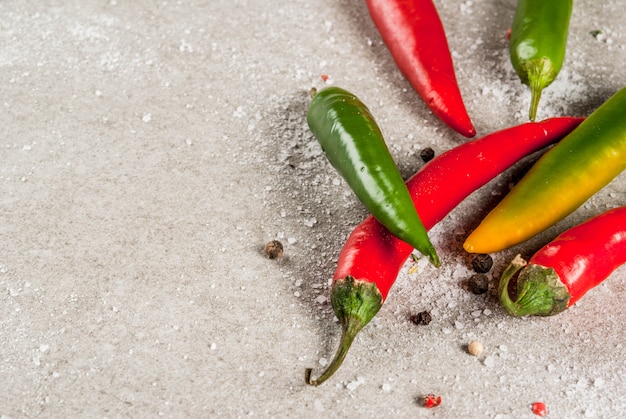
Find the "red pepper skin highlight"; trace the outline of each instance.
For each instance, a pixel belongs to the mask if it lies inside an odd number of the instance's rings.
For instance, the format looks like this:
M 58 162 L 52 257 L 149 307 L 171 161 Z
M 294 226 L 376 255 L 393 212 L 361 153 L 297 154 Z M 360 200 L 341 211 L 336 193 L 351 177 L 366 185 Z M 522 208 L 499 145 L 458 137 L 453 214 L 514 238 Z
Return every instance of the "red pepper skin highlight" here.
M 444 28 L 435 6 L 432 0 L 366 0 L 370 15 L 389 51 L 401 72 L 436 116 L 449 126 L 461 134 L 471 138 L 477 134 L 466 109 L 457 82 Z
M 626 207 L 620 207 L 606 212 L 590 219 L 564 232 L 533 255 L 527 264 L 520 256 L 516 257 L 502 275 L 499 287 L 500 300 L 507 313 L 516 316 L 534 315 L 548 316 L 560 313 L 576 303 L 584 294 L 604 281 L 616 269 L 626 262 Z M 508 287 L 509 281 L 519 270 L 517 298 L 514 302 L 509 298 Z
M 561 139 L 581 123 L 583 118 L 560 117 L 538 122 L 531 122 L 496 132 L 481 138 L 460 145 L 436 157 L 425 165 L 407 181 L 407 188 L 425 227 L 428 231 L 469 195 L 521 159 Z M 336 355 L 318 379 L 311 379 L 312 368 L 305 371 L 305 381 L 312 385 L 320 385 L 339 368 L 355 336 L 376 314 L 384 302 L 401 269 L 413 250 L 411 246 L 394 236 L 371 215 L 354 229 L 344 245 L 340 253 L 330 292 L 333 309 L 342 326 L 342 337 Z

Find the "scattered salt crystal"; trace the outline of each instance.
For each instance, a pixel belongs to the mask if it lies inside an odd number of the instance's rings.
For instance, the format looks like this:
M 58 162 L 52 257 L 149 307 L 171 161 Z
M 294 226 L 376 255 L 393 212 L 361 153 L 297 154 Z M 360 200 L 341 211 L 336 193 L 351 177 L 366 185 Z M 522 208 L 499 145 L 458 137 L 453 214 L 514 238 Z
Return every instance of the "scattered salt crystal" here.
M 324 367 L 328 364 L 328 360 L 327 359 L 322 357 L 323 358 L 320 358 L 318 362 L 319 362 L 320 366 Z
M 300 297 L 300 295 L 301 295 L 299 291 L 295 291 L 294 294 L 295 297 Z
M 359 386 L 364 383 L 364 379 L 362 377 L 358 377 L 356 381 L 353 381 L 348 384 L 347 384 L 346 388 L 351 391 L 354 391 Z
M 474 317 L 480 317 L 481 313 L 480 309 L 475 311 L 474 311 L 470 314 Z
M 452 332 L 451 330 L 447 328 L 443 328 L 442 331 L 442 333 L 447 334 L 451 334 Z
M 186 138 L 185 142 L 186 142 L 187 145 L 191 145 L 193 144 L 193 140 L 190 138 Z
M 237 118 L 242 118 L 247 115 L 247 114 L 244 109 L 243 106 L 238 106 L 234 112 L 233 111 L 233 116 Z
M 304 219 L 304 224 L 308 227 L 312 227 L 317 223 L 317 219 L 314 217 L 309 219 Z
M 32 148 L 32 146 L 28 144 L 27 144 L 23 146 L 22 149 L 22 150 L 26 151 L 30 151 Z
M 327 301 L 327 297 L 323 295 L 319 295 L 315 300 L 317 303 L 322 304 L 326 302 Z
M 494 367 L 495 363 L 495 359 L 491 356 L 487 356 L 483 361 L 484 365 L 490 368 Z
M 142 121 L 146 123 L 151 121 L 152 117 L 151 113 L 147 113 L 143 115 L 142 120 Z
M 319 412 L 323 412 L 324 411 L 324 407 L 321 400 L 317 399 L 314 402 L 314 409 Z
M 297 239 L 295 238 L 288 238 L 287 241 L 289 244 L 295 244 L 297 241 Z
M 39 348 L 39 351 L 43 353 L 45 353 L 49 351 L 49 345 L 45 344 L 41 344 Z
M 597 413 L 592 409 L 588 409 L 583 412 L 585 417 L 588 418 L 593 418 L 597 417 Z
M 179 51 L 184 52 L 193 52 L 193 47 L 189 43 L 182 39 L 181 38 L 179 45 Z
M 211 350 L 215 350 L 217 347 L 216 343 L 211 343 L 210 348 Z
M 486 316 L 488 316 L 492 314 L 492 311 L 489 309 L 485 309 L 484 311 L 483 309 L 483 314 Z
M 459 329 L 463 329 L 464 327 L 463 323 L 459 321 L 455 321 L 455 328 L 461 330 Z
M 504 345 L 500 345 L 499 348 L 501 351 L 506 352 L 508 351 L 508 347 L 507 346 L 503 344 Z
M 382 390 L 386 392 L 389 392 L 391 389 L 391 385 L 388 383 L 384 383 L 382 386 Z

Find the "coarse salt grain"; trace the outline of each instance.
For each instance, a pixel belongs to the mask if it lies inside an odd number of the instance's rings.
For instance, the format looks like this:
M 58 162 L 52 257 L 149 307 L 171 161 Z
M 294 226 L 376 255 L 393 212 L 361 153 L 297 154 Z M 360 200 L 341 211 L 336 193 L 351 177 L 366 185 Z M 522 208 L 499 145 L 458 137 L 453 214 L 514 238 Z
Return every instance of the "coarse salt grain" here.
M 494 367 L 495 363 L 495 359 L 493 357 L 489 356 L 485 358 L 483 362 L 486 367 L 490 368 Z

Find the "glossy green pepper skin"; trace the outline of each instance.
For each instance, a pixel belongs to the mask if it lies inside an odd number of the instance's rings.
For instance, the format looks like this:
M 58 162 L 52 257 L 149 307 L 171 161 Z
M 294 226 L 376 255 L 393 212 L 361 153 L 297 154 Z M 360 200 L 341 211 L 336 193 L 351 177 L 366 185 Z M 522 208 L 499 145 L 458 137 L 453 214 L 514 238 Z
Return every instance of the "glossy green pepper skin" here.
M 440 260 L 417 213 L 405 183 L 387 147 L 380 129 L 367 107 L 353 94 L 341 88 L 331 86 L 314 93 L 307 115 L 307 120 L 309 127 L 320 143 L 325 154 L 332 166 L 338 171 L 370 213 L 395 236 L 409 244 L 428 257 L 435 266 L 440 266 Z
M 511 31 L 509 47 L 511 62 L 522 82 L 531 88 L 531 102 L 529 116 L 531 122 L 535 120 L 537 109 L 543 89 L 552 83 L 560 71 L 564 60 L 570 19 L 573 6 L 573 0 L 518 0 Z

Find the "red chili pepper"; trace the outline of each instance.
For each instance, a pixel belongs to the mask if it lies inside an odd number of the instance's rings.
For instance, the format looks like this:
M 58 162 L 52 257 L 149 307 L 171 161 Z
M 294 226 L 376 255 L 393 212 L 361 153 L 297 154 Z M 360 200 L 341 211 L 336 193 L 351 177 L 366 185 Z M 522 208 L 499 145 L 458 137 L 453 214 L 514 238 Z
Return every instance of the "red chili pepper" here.
M 559 313 L 576 303 L 584 294 L 607 278 L 613 271 L 626 262 L 626 207 L 621 207 L 606 212 L 590 219 L 564 232 L 533 255 L 527 264 L 520 256 L 516 257 L 503 273 L 499 288 L 500 301 L 507 312 L 515 316 L 536 315 L 547 316 Z M 508 287 L 509 280 L 520 270 L 517 282 L 517 298 L 514 302 L 509 298 Z
M 406 182 L 413 201 L 426 229 L 430 229 L 471 193 L 482 186 L 523 157 L 539 150 L 565 136 L 582 122 L 583 118 L 551 118 L 537 123 L 531 122 L 503 130 L 463 144 L 440 155 L 429 162 Z M 394 236 L 371 215 L 354 229 L 341 251 L 330 294 L 333 309 L 342 326 L 342 338 L 336 354 L 321 376 L 315 380 L 311 379 L 311 368 L 305 371 L 305 382 L 317 386 L 327 379 L 338 369 L 346 355 L 353 340 L 359 331 L 371 320 L 381 307 L 400 270 L 413 250 L 411 246 Z
M 465 108 L 457 82 L 444 28 L 435 6 L 432 0 L 366 0 L 370 15 L 388 49 L 400 70 L 434 114 L 449 126 L 466 137 L 474 137 L 476 131 Z

